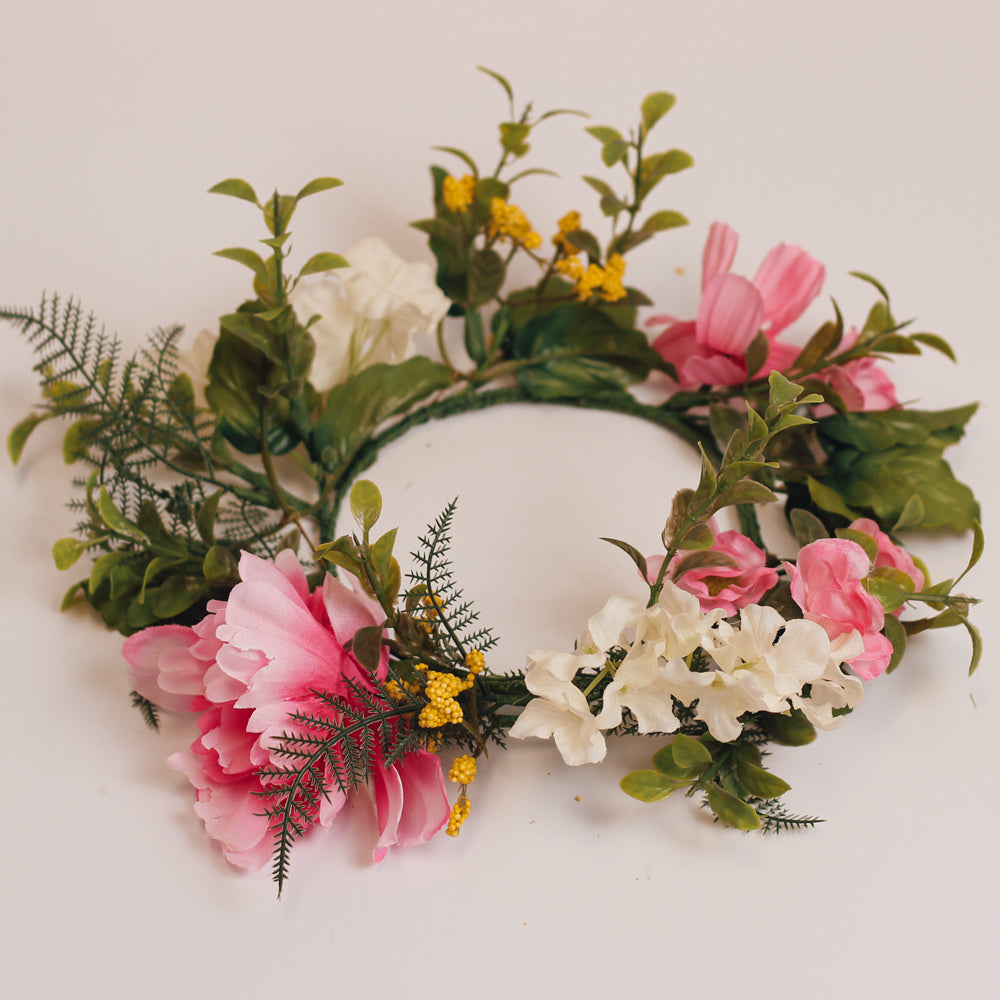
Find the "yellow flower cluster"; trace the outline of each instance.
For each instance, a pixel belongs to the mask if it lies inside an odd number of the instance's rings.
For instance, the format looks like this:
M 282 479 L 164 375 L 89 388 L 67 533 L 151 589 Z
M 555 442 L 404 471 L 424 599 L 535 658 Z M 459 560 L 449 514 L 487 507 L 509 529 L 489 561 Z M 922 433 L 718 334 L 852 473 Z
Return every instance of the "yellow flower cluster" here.
M 454 761 L 449 772 L 449 781 L 460 784 L 466 785 L 474 781 L 477 773 L 477 766 L 475 758 L 470 755 L 462 755 Z
M 482 652 L 477 649 L 472 649 L 465 657 L 465 665 L 473 676 L 477 675 L 485 668 L 485 658 Z
M 471 808 L 471 804 L 468 798 L 463 794 L 452 807 L 446 829 L 447 836 L 458 837 L 461 827 L 468 817 Z
M 385 685 L 386 692 L 394 701 L 403 701 L 407 693 L 415 695 L 420 692 L 420 686 L 414 682 L 404 682 L 400 683 L 394 680 L 388 680 Z
M 428 670 L 424 693 L 430 702 L 423 707 L 418 717 L 418 725 L 424 728 L 435 728 L 450 724 L 462 723 L 464 717 L 462 709 L 456 700 L 456 696 L 471 687 L 474 682 L 474 677 L 462 678 L 453 674 Z
M 533 230 L 531 224 L 521 209 L 515 205 L 509 204 L 502 198 L 494 197 L 491 202 L 491 220 L 488 227 L 489 238 L 509 238 L 530 250 L 538 249 L 542 242 L 541 236 Z
M 577 298 L 581 301 L 587 300 L 596 292 L 600 292 L 601 298 L 608 302 L 614 302 L 626 297 L 626 291 L 622 282 L 625 271 L 625 260 L 620 254 L 612 254 L 604 268 L 591 262 L 585 269 L 578 256 L 571 256 L 556 262 L 556 268 L 559 272 L 575 282 Z
M 561 218 L 558 222 L 559 231 L 552 238 L 552 243 L 568 256 L 575 254 L 577 249 L 566 240 L 566 234 L 581 229 L 581 217 L 579 211 L 571 211 Z
M 474 176 L 467 174 L 459 179 L 450 175 L 446 176 L 443 182 L 442 196 L 448 210 L 454 213 L 462 213 L 471 205 L 475 191 L 476 181 Z

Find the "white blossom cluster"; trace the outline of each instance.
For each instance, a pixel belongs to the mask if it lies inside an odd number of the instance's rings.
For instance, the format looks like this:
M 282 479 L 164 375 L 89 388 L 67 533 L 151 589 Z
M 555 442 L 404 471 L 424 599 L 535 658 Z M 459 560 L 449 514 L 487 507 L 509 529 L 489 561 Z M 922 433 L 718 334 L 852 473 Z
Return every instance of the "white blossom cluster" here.
M 785 620 L 775 609 L 753 604 L 740 610 L 738 626 L 725 620 L 723 611 L 701 612 L 699 599 L 667 581 L 656 604 L 648 608 L 640 598 L 615 594 L 590 621 L 574 653 L 539 649 L 529 653 L 525 684 L 534 695 L 510 731 L 510 736 L 552 738 L 567 764 L 594 763 L 606 754 L 605 731 L 621 724 L 625 708 L 634 716 L 640 733 L 673 733 L 679 726 L 672 699 L 690 707 L 716 740 L 734 741 L 742 732 L 741 716 L 748 712 L 785 713 L 797 707 L 816 728 L 831 729 L 841 724 L 834 709 L 855 707 L 863 696 L 861 681 L 843 670 L 842 663 L 861 652 L 863 641 L 856 631 L 831 641 L 821 626 L 803 619 Z M 573 680 L 580 677 L 598 681 L 605 672 L 613 678 L 603 691 L 600 708 L 595 714 L 585 692 Z M 611 655 L 615 649 L 626 651 L 623 659 Z

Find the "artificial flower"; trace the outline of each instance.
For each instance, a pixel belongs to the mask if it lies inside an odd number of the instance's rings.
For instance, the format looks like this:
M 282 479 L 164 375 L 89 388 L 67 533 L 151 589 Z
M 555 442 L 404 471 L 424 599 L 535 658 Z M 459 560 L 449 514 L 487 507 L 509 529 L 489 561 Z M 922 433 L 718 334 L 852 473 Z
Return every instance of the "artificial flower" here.
M 345 255 L 351 266 L 300 279 L 288 298 L 299 321 L 305 325 L 314 315 L 321 317 L 308 328 L 316 343 L 316 352 L 309 379 L 319 391 L 326 391 L 360 369 L 377 362 L 396 362 L 409 357 L 413 335 L 432 332 L 452 304 L 437 286 L 430 266 L 422 262 L 406 262 L 383 241 L 377 238 L 366 238 L 353 245 Z
M 370 688 L 372 681 L 344 645 L 359 629 L 381 621 L 371 601 L 328 575 L 322 587 L 311 592 L 300 564 L 290 550 L 283 550 L 273 563 L 244 552 L 239 565 L 241 579 L 224 602 L 210 601 L 206 618 L 191 628 L 173 625 L 148 628 L 128 638 L 123 649 L 135 690 L 161 707 L 200 712 L 200 736 L 187 752 L 171 756 L 169 763 L 186 774 L 196 789 L 196 810 L 211 837 L 219 841 L 228 860 L 239 867 L 260 868 L 272 853 L 273 833 L 259 794 L 267 790 L 258 773 L 261 768 L 282 762 L 274 752 L 275 740 L 292 727 L 290 716 L 298 712 L 328 717 L 331 710 L 316 691 L 353 701 L 357 696 L 352 684 Z M 380 861 L 389 845 L 423 843 L 446 823 L 449 811 L 438 757 L 421 751 L 389 766 L 379 765 L 374 773 L 380 835 L 374 858 Z M 328 826 L 347 799 L 330 773 L 327 794 L 311 819 Z M 385 677 L 386 654 L 375 676 Z
M 605 653 L 567 653 L 555 651 L 537 650 L 527 653 L 528 667 L 525 673 L 525 685 L 536 697 L 528 702 L 509 732 L 512 738 L 538 737 L 544 739 L 553 738 L 566 764 L 574 765 L 599 762 L 606 754 L 606 743 L 584 693 L 572 681 L 581 672 L 604 667 Z
M 923 573 L 908 553 L 892 541 L 888 534 L 882 531 L 874 520 L 866 518 L 857 519 L 849 525 L 850 530 L 858 531 L 871 536 L 876 542 L 878 551 L 874 563 L 874 567 L 888 567 L 903 573 L 911 580 L 914 591 L 922 591 L 926 581 Z
M 752 281 L 730 273 L 738 242 L 737 234 L 723 222 L 713 224 L 703 252 L 702 295 L 696 320 L 682 322 L 669 315 L 653 316 L 647 322 L 648 326 L 666 325 L 666 329 L 653 342 L 653 347 L 676 369 L 679 388 L 690 391 L 704 385 L 736 385 L 751 377 L 787 368 L 799 353 L 799 349 L 776 339 L 781 331 L 797 319 L 821 290 L 825 274 L 824 267 L 798 246 L 780 244 L 769 252 Z M 759 372 L 746 372 L 745 353 L 759 331 L 765 332 L 769 343 L 769 352 Z
M 766 553 L 739 531 L 730 530 L 719 532 L 713 518 L 708 524 L 714 538 L 710 550 L 731 557 L 737 566 L 713 566 L 689 570 L 674 582 L 681 588 L 699 599 L 702 611 L 721 610 L 729 618 L 739 609 L 758 602 L 762 596 L 776 584 L 778 579 L 777 571 L 766 565 Z M 647 557 L 648 578 L 651 582 L 656 579 L 663 562 L 663 556 Z M 672 575 L 685 554 L 677 553 L 668 569 L 668 577 Z
M 870 573 L 872 563 L 860 545 L 847 539 L 829 538 L 815 540 L 802 548 L 796 564 L 784 564 L 791 580 L 791 595 L 807 619 L 821 625 L 832 640 L 855 630 L 862 635 L 864 651 L 846 661 L 862 679 L 870 680 L 884 671 L 892 655 L 892 644 L 882 633 L 884 614 L 881 603 L 864 589 L 862 582 Z
M 824 369 L 817 373 L 814 377 L 829 384 L 834 391 L 840 396 L 848 412 L 877 411 L 897 407 L 899 403 L 893 382 L 879 360 L 869 355 Z M 856 343 L 858 334 L 855 329 L 844 335 L 840 351 L 848 350 Z M 816 416 L 825 416 L 834 413 L 833 407 L 823 405 L 815 408 Z

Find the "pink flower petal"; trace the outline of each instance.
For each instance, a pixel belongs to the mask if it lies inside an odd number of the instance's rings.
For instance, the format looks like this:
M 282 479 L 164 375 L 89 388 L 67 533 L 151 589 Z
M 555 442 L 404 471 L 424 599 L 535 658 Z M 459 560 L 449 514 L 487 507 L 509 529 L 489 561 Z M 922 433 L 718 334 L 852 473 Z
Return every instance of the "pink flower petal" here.
M 129 677 L 134 691 L 167 711 L 198 711 L 206 707 L 204 680 L 207 663 L 196 658 L 190 649 L 199 641 L 196 633 L 189 627 L 177 625 L 164 625 L 145 629 L 129 637 L 123 645 L 122 653 L 129 665 Z
M 825 269 L 821 264 L 799 247 L 781 243 L 767 254 L 752 282 L 759 290 L 765 306 L 763 322 L 767 324 L 768 335 L 774 337 L 802 314 L 820 291 L 825 277 Z
M 710 280 L 721 274 L 729 272 L 735 257 L 738 244 L 738 235 L 725 223 L 717 222 L 712 224 L 703 252 L 702 265 L 702 287 L 703 291 Z
M 737 357 L 742 357 L 760 329 L 764 314 L 764 305 L 760 293 L 754 285 L 746 279 L 736 275 L 724 274 L 711 279 L 704 288 L 697 319 L 697 341 L 699 345 Z

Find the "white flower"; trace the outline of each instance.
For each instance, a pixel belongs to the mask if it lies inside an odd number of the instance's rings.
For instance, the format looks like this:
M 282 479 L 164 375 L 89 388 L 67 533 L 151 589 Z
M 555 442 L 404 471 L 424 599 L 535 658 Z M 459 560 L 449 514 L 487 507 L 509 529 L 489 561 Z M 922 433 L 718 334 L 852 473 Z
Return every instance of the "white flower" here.
M 606 755 L 606 743 L 583 692 L 571 682 L 580 670 L 604 666 L 604 653 L 568 653 L 538 650 L 528 653 L 529 666 L 525 674 L 526 687 L 536 696 L 524 709 L 508 734 L 514 738 L 536 737 L 545 739 L 553 738 L 565 762 L 571 765 L 599 762 Z
M 832 641 L 830 645 L 830 656 L 822 676 L 811 682 L 808 698 L 800 693 L 789 698 L 792 707 L 799 708 L 810 722 L 819 729 L 830 730 L 842 726 L 843 716 L 833 716 L 833 709 L 854 708 L 863 698 L 863 685 L 858 678 L 844 672 L 842 664 L 860 654 L 864 647 L 864 640 L 860 633 L 855 630 Z
M 301 279 L 289 297 L 297 318 L 304 325 L 314 315 L 322 317 L 309 328 L 316 343 L 316 353 L 309 380 L 320 391 L 326 391 L 366 365 L 403 360 L 409 355 L 413 334 L 431 332 L 449 309 L 450 302 L 437 286 L 429 264 L 406 262 L 379 238 L 365 238 L 353 246 L 344 254 L 352 266 Z

